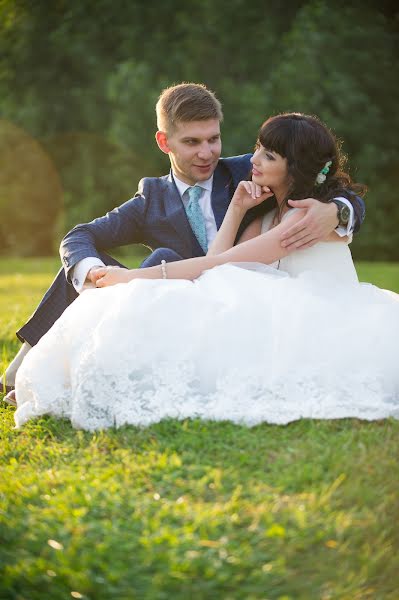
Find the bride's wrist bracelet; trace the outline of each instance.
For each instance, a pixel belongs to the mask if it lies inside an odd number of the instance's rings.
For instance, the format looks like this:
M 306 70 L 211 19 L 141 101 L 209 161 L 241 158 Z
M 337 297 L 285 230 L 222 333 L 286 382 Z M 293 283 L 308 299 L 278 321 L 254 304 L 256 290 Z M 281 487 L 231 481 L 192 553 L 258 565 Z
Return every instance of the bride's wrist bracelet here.
M 166 261 L 165 260 L 161 260 L 161 264 L 160 264 L 162 275 L 162 279 L 167 279 Z

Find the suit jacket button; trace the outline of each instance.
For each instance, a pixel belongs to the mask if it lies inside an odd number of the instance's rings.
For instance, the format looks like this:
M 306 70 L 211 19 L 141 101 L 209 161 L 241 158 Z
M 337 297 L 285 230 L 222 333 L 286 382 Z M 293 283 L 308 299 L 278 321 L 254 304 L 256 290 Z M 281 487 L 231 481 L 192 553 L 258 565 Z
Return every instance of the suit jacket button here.
M 73 283 L 76 287 L 79 283 L 79 280 L 76 278 L 73 279 Z

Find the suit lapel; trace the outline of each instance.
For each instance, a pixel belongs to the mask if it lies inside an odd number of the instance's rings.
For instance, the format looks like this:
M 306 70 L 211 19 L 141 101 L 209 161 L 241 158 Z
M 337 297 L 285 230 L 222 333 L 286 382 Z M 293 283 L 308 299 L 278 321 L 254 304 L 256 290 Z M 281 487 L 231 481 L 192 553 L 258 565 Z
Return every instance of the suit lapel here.
M 219 164 L 214 173 L 211 200 L 212 208 L 214 215 L 218 231 L 226 213 L 231 198 L 230 189 L 232 182 L 228 172 Z

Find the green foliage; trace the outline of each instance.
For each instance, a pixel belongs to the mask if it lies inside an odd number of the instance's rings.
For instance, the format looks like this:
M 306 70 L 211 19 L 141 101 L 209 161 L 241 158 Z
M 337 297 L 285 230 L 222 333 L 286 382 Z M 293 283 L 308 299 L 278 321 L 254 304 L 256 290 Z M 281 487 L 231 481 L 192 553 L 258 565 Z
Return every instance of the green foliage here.
M 399 259 L 399 234 L 396 226 L 399 216 L 397 197 L 399 174 L 397 167 L 399 143 L 396 133 L 399 127 L 399 90 L 396 73 L 393 67 L 397 38 L 390 29 L 384 16 L 364 7 L 360 10 L 350 5 L 337 9 L 322 0 L 317 0 L 304 6 L 299 12 L 292 27 L 283 40 L 280 66 L 272 74 L 268 84 L 269 112 L 296 110 L 320 116 L 344 142 L 344 149 L 349 154 L 352 175 L 355 180 L 367 184 L 370 190 L 366 198 L 367 216 L 361 235 L 354 240 L 354 256 L 360 258 L 368 256 Z
M 116 144 L 99 135 L 88 133 L 69 133 L 49 138 L 42 144 L 53 160 L 55 167 L 62 178 L 62 183 L 64 191 L 64 209 L 59 219 L 59 228 L 63 235 L 76 224 L 87 222 L 103 214 L 121 203 L 121 199 L 126 200 L 134 195 L 136 183 L 139 179 L 142 162 L 135 153 L 125 147 Z
M 73 224 L 97 216 L 132 196 L 141 176 L 162 174 L 169 168 L 167 158 L 159 152 L 154 141 L 155 121 L 154 105 L 162 87 L 185 80 L 202 81 L 217 93 L 224 105 L 225 119 L 223 134 L 225 155 L 242 153 L 252 149 L 260 123 L 269 115 L 287 109 L 318 114 L 344 140 L 354 178 L 369 185 L 367 219 L 354 245 L 355 257 L 399 260 L 398 205 L 397 139 L 399 91 L 396 80 L 398 37 L 398 12 L 385 2 L 329 3 L 324 0 L 296 0 L 283 5 L 275 0 L 267 3 L 233 0 L 227 3 L 203 0 L 144 3 L 134 0 L 121 6 L 111 0 L 55 2 L 20 0 L 1 0 L 0 5 L 0 92 L 2 116 L 41 144 L 57 170 L 64 194 L 64 208 L 52 215 L 53 225 L 44 229 L 51 233 L 44 245 L 49 253 L 58 243 L 60 235 Z M 38 229 L 33 218 L 20 237 L 0 246 L 0 252 L 31 252 Z M 47 200 L 41 205 L 25 195 L 24 201 L 28 211 L 37 210 L 39 219 L 48 210 Z M 10 211 L 12 193 L 0 206 L 0 222 L 7 222 L 6 211 Z
M 57 171 L 54 166 L 52 161 L 42 147 L 22 130 L 8 122 L 0 120 L 0 155 L 1 159 L 0 180 L 0 254 L 9 252 L 20 244 L 20 253 L 25 255 L 40 254 L 49 250 L 52 246 L 55 235 L 56 220 L 62 209 L 62 190 Z

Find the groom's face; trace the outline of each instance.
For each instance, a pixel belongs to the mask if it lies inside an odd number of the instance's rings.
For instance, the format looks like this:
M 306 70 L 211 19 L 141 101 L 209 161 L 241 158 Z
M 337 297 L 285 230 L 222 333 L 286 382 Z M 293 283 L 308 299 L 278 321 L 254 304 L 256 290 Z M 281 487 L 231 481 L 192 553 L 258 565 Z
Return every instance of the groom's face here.
M 209 179 L 216 168 L 221 152 L 220 122 L 216 119 L 210 119 L 201 121 L 179 122 L 169 134 L 158 131 L 156 137 L 157 143 L 161 150 L 169 155 L 173 172 L 181 180 L 191 185 Z

